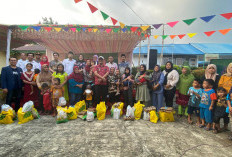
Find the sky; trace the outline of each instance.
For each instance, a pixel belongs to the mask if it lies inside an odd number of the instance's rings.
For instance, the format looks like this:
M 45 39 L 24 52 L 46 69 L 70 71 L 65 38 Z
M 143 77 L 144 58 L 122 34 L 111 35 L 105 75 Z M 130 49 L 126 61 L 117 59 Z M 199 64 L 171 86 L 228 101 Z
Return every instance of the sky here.
M 110 19 L 104 21 L 99 11 L 92 14 L 86 2 L 89 2 L 99 9 L 106 13 L 110 16 L 127 25 L 141 25 L 165 23 L 170 22 L 212 15 L 219 15 L 219 14 L 232 12 L 232 0 L 83 0 L 77 4 L 72 0 L 0 0 L 0 24 L 38 24 L 38 22 L 42 20 L 42 17 L 51 17 L 60 24 L 70 24 L 93 25 L 113 25 Z M 216 16 L 213 20 L 208 23 L 203 22 L 202 20 L 198 19 L 189 26 L 182 22 L 180 22 L 173 28 L 165 25 L 165 34 L 171 35 L 175 34 L 198 33 L 194 38 L 184 37 L 182 40 L 176 37 L 173 41 L 169 38 L 165 39 L 165 44 L 176 43 L 176 44 L 187 43 L 232 43 L 232 30 L 227 35 L 223 35 L 217 32 L 210 37 L 207 37 L 203 32 L 223 29 L 232 28 L 232 19 L 228 20 L 220 16 Z M 151 44 L 161 44 L 162 42 L 161 38 L 155 39 L 151 37 Z M 162 30 L 160 27 L 158 30 L 154 29 L 152 31 L 152 35 L 162 35 Z M 148 43 L 145 40 L 143 44 Z

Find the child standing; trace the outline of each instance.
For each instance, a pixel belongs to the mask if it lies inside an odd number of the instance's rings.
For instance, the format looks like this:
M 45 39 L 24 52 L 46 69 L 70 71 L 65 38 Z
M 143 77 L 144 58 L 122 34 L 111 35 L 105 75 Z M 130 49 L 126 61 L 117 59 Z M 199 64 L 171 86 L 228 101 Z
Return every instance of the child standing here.
M 200 126 L 200 128 L 202 128 L 206 125 L 204 124 L 207 123 L 207 125 L 204 129 L 208 131 L 211 130 L 211 125 L 213 121 L 213 115 L 212 111 L 213 109 L 213 105 L 215 102 L 217 98 L 216 94 L 213 88 L 214 82 L 212 79 L 205 79 L 203 83 L 203 87 L 204 89 L 202 93 L 200 105 L 200 116 L 202 123 Z
M 34 71 L 34 75 L 32 80 L 34 81 L 32 82 L 36 82 L 36 79 L 38 75 L 40 72 L 40 70 L 39 69 L 35 69 Z M 32 88 L 34 88 L 32 84 L 31 87 L 31 91 L 30 95 L 32 95 L 34 91 L 34 89 Z
M 193 124 L 191 117 L 191 115 L 192 115 L 194 111 L 197 117 L 197 121 L 196 125 L 199 126 L 200 126 L 200 110 L 199 106 L 201 98 L 202 93 L 201 84 L 201 80 L 195 79 L 194 80 L 192 84 L 192 88 L 191 86 L 188 91 L 188 95 L 190 95 L 189 101 L 188 104 L 188 122 L 189 124 Z
M 85 98 L 86 102 L 85 100 L 87 107 L 88 108 L 92 107 L 92 103 L 93 91 L 91 90 L 91 86 L 89 83 L 86 87 L 86 89 L 83 94 L 84 96 L 85 94 Z
M 117 87 L 117 93 L 115 94 L 116 96 L 120 94 L 120 89 L 121 79 L 120 70 L 118 69 L 116 69 L 115 74 L 115 80 Z
M 213 133 L 219 133 L 217 132 L 221 131 L 220 124 L 220 119 L 223 118 L 224 120 L 224 129 L 227 129 L 229 121 L 228 113 L 226 113 L 227 103 L 227 99 L 226 97 L 227 93 L 226 89 L 222 88 L 224 87 L 219 87 L 217 90 L 217 101 L 215 105 L 214 106 L 214 112 L 213 123 L 214 121 L 213 126 Z
M 55 117 L 57 113 L 55 112 L 57 112 L 56 108 L 58 104 L 59 100 L 59 98 L 64 96 L 64 90 L 65 90 L 63 86 L 61 88 L 60 83 L 60 79 L 58 78 L 54 78 L 53 81 L 53 85 L 51 86 L 52 100 L 53 113 L 53 117 Z
M 41 87 L 41 95 L 43 95 L 43 105 L 45 112 L 45 114 L 49 114 L 51 111 L 52 107 L 51 100 L 51 96 L 50 89 L 47 83 L 43 83 Z

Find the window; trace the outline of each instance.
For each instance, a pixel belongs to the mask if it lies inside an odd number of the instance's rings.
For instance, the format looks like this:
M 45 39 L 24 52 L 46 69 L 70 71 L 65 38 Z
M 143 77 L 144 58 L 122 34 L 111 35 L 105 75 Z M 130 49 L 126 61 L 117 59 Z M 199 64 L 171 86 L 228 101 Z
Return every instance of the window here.
M 196 66 L 196 58 L 190 58 L 189 61 L 189 65 L 192 66 Z
M 181 58 L 176 58 L 176 65 L 182 65 L 183 63 L 183 59 Z

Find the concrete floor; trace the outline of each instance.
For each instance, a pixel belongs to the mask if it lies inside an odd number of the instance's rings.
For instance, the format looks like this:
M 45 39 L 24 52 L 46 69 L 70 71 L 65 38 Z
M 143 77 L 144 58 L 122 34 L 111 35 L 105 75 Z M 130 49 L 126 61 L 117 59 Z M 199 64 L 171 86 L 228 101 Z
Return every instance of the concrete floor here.
M 56 124 L 54 118 L 50 116 L 42 116 L 42 118 L 38 120 L 34 120 L 28 123 L 19 125 L 16 122 L 8 125 L 0 125 L 0 156 L 82 156 L 105 156 L 109 157 L 118 156 L 189 156 L 207 156 L 224 157 L 232 156 L 232 141 L 227 140 L 227 136 L 231 133 L 227 132 L 216 134 L 211 133 L 192 125 L 187 124 L 186 118 L 176 119 L 176 122 L 163 123 L 159 121 L 157 124 L 142 120 L 134 121 L 113 120 L 111 117 L 107 116 L 107 119 L 101 121 L 87 122 L 79 119 L 60 124 Z

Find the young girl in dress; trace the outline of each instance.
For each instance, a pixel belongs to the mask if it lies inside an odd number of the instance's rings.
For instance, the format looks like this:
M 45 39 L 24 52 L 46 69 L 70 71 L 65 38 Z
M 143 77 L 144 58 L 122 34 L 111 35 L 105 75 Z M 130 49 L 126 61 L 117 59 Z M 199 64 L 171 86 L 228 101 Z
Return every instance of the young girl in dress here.
M 52 109 L 51 96 L 50 88 L 48 84 L 47 83 L 43 83 L 41 87 L 41 95 L 43 95 L 43 103 L 44 113 L 45 115 L 50 114 L 51 114 Z
M 59 98 L 64 96 L 64 87 L 61 87 L 60 84 L 60 79 L 58 78 L 54 78 L 53 81 L 53 85 L 51 86 L 52 100 L 53 113 L 53 117 L 55 117 L 57 113 L 56 107 L 57 107 L 59 100 Z

